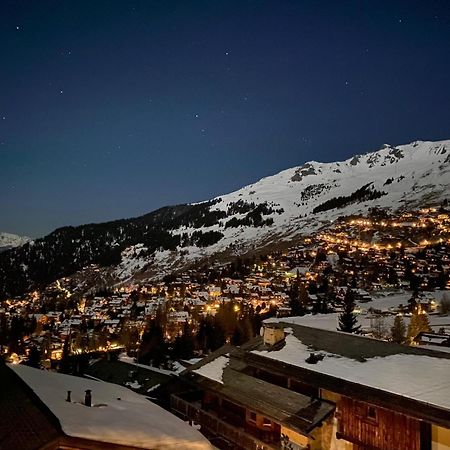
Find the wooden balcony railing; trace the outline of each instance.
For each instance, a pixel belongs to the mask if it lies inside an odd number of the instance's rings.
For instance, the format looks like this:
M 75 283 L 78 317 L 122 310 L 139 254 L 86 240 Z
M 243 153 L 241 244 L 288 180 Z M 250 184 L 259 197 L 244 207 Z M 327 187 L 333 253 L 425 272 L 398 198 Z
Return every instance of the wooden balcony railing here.
M 171 410 L 181 416 L 183 419 L 195 422 L 208 430 L 208 431 L 221 436 L 227 440 L 247 450 L 281 450 L 281 445 L 274 443 L 267 443 L 262 441 L 256 437 L 242 429 L 232 425 L 222 420 L 213 413 L 202 410 L 200 405 L 185 400 L 175 395 L 171 395 Z

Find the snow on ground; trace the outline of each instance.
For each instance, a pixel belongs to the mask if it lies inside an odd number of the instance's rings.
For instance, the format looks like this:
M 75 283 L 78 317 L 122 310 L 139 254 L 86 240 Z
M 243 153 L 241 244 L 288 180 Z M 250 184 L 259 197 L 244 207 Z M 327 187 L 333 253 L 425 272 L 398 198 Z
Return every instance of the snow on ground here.
M 292 334 L 292 330 L 284 330 L 290 332 L 286 337 L 286 345 L 280 351 L 260 351 L 254 350 L 253 353 L 272 359 L 284 362 L 292 365 L 368 386 L 420 401 L 449 409 L 450 405 L 450 360 L 434 357 L 403 354 L 398 354 L 385 357 L 377 357 L 361 362 L 334 354 L 322 353 L 325 357 L 316 364 L 309 364 L 305 361 L 310 355 L 311 350 Z
M 358 323 L 361 327 L 363 331 L 369 331 L 374 327 L 376 319 L 374 315 L 367 312 L 371 308 L 385 312 L 391 313 L 391 315 L 383 316 L 383 322 L 388 331 L 392 326 L 394 321 L 395 315 L 392 310 L 400 305 L 407 305 L 408 301 L 411 297 L 411 293 L 405 292 L 384 297 L 382 296 L 374 298 L 371 302 L 357 304 L 357 315 Z M 336 331 L 338 326 L 338 318 L 340 313 L 308 315 L 298 317 L 271 318 L 265 322 L 283 322 L 297 324 L 325 330 Z M 450 316 L 441 316 L 437 314 L 430 314 L 429 317 L 431 328 L 436 332 L 442 327 L 450 327 Z M 437 301 L 441 299 L 443 292 L 437 291 L 433 294 Z M 405 316 L 403 317 L 406 327 L 409 323 L 410 317 Z
M 149 262 L 146 253 L 148 249 L 142 244 L 138 244 L 131 246 L 122 251 L 121 256 L 121 260 L 120 264 L 116 267 L 115 271 L 115 275 L 121 280 L 125 280 L 129 278 L 135 273 L 144 268 Z
M 31 241 L 31 238 L 8 233 L 0 232 L 0 249 L 5 248 L 9 248 L 18 247 L 23 245 Z
M 48 407 L 59 420 L 65 434 L 71 436 L 124 445 L 155 449 L 185 449 L 200 450 L 213 449 L 208 441 L 197 431 L 175 416 L 128 389 L 114 384 L 34 369 L 23 365 L 9 365 Z M 92 390 L 92 408 L 83 405 L 86 388 Z M 72 391 L 72 402 L 65 401 L 68 390 Z
M 224 356 L 220 356 L 208 363 L 197 369 L 192 371 L 203 376 L 219 383 L 223 384 L 223 380 L 222 378 L 223 374 L 223 370 L 226 368 L 229 363 L 229 359 L 228 354 Z

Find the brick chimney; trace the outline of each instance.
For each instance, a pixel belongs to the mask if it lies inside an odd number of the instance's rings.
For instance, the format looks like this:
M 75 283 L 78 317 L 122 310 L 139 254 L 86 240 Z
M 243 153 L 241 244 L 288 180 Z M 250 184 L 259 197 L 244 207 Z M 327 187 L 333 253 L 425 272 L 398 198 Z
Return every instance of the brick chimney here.
M 272 346 L 280 342 L 284 339 L 284 328 L 282 324 L 276 323 L 265 323 L 263 326 L 263 341 L 264 345 Z
M 90 391 L 89 389 L 85 391 L 85 406 L 90 407 L 91 407 L 92 400 L 91 393 L 91 389 Z

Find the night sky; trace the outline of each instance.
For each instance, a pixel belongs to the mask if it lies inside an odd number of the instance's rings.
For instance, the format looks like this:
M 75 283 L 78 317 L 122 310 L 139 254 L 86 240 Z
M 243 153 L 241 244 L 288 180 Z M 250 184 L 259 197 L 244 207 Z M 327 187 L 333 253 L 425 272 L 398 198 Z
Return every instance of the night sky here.
M 57 227 L 139 215 L 164 205 L 204 200 L 234 190 L 258 179 L 309 160 L 330 161 L 379 148 L 384 143 L 399 144 L 420 140 L 450 139 L 450 1 L 418 1 L 213 1 L 118 1 L 108 0 L 40 1 L 1 0 L 0 13 L 0 230 L 34 237 L 48 233 Z

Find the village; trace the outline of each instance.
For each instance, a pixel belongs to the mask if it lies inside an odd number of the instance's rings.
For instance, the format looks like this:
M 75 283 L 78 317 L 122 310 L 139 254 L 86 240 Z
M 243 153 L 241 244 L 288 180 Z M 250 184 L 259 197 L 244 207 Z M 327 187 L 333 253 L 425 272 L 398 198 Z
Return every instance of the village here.
M 7 360 L 16 363 L 31 358 L 48 368 L 58 368 L 63 357 L 82 355 L 96 355 L 100 352 L 121 350 L 143 362 L 170 365 L 170 360 L 199 357 L 227 342 L 240 344 L 258 334 L 263 321 L 272 317 L 296 317 L 296 322 L 333 330 L 337 328 L 346 291 L 351 290 L 355 301 L 353 312 L 358 318 L 362 334 L 385 340 L 392 340 L 391 330 L 395 317 L 401 316 L 405 330 L 413 314 L 419 312 L 427 317 L 425 327 L 413 336 L 405 334 L 403 341 L 415 345 L 450 345 L 450 299 L 447 291 L 450 287 L 450 221 L 448 212 L 442 207 L 392 215 L 376 209 L 368 216 L 342 218 L 316 234 L 305 237 L 302 243 L 283 251 L 240 259 L 223 266 L 204 267 L 166 276 L 163 280 L 133 283 L 87 295 L 71 295 L 71 279 L 61 279 L 40 291 L 34 291 L 22 298 L 7 299 L 0 309 L 0 349 Z M 156 339 L 149 333 L 152 326 L 166 355 L 155 356 L 148 341 Z

